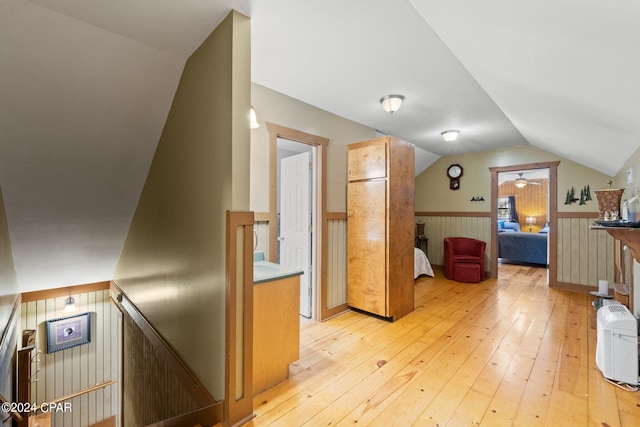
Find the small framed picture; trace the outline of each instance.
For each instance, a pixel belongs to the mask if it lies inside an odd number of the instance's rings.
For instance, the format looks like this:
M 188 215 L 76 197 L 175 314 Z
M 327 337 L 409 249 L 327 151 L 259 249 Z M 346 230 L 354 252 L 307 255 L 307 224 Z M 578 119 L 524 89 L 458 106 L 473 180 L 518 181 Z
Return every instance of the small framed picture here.
M 70 348 L 91 342 L 91 313 L 84 313 L 77 315 L 55 319 L 46 321 L 47 341 L 47 353 L 51 353 Z

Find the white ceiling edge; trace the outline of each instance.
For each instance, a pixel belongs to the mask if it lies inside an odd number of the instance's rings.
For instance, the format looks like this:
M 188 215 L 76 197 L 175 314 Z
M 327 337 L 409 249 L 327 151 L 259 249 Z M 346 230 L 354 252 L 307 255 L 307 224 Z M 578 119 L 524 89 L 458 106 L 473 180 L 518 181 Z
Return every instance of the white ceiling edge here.
M 415 147 L 415 176 L 417 177 L 439 159 L 441 158 L 441 156 L 428 152 L 428 151 L 418 147 Z

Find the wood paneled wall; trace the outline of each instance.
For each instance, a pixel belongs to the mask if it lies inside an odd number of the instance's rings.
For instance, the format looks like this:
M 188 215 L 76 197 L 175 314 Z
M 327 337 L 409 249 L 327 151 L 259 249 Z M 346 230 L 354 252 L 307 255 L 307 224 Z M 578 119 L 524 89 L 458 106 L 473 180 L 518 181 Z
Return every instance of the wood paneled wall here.
M 605 279 L 612 283 L 614 282 L 614 240 L 608 233 L 589 229 L 589 225 L 593 222 L 593 219 L 585 218 L 560 217 L 558 221 L 558 244 L 557 281 L 568 284 L 587 285 L 593 287 L 597 287 L 599 279 Z M 598 214 L 594 213 L 594 219 Z
M 445 237 L 467 237 L 485 241 L 487 245 L 485 264 L 486 268 L 490 267 L 489 257 L 490 255 L 488 250 L 491 240 L 491 225 L 489 216 L 464 216 L 444 215 L 420 215 L 419 212 L 415 219 L 416 223 L 421 220 L 425 225 L 425 234 L 428 238 L 428 255 L 430 263 L 437 265 L 444 265 L 444 246 L 443 241 Z
M 526 217 L 533 216 L 536 220 L 535 224 L 532 228 L 532 232 L 536 232 L 540 230 L 548 218 L 548 179 L 537 179 L 528 181 L 543 184 L 539 185 L 529 184 L 522 188 L 517 188 L 514 181 L 505 182 L 498 187 L 498 197 L 515 196 L 516 207 L 522 231 L 528 231 L 528 227 L 526 224 Z
M 191 396 L 175 375 L 150 341 L 136 324 L 129 316 L 125 314 L 124 329 L 124 392 L 123 427 L 135 427 L 147 425 L 195 410 L 198 406 Z
M 328 237 L 327 274 L 327 308 L 333 308 L 346 303 L 347 301 L 347 223 L 346 219 L 333 219 L 328 221 L 327 233 Z
M 66 296 L 23 302 L 21 308 L 21 329 L 35 329 L 37 332 L 35 356 L 32 363 L 33 376 L 31 386 L 32 399 L 38 404 L 51 401 L 111 380 L 119 381 L 119 357 L 121 349 L 119 344 L 120 328 L 119 311 L 109 303 L 109 290 L 100 290 L 92 292 L 73 294 L 78 309 L 77 313 L 91 312 L 92 336 L 91 343 L 48 354 L 46 352 L 46 321 L 70 315 L 62 312 Z M 119 398 L 119 383 L 71 399 L 72 412 L 55 412 L 52 425 L 59 427 L 71 426 L 76 427 L 88 426 L 118 414 Z

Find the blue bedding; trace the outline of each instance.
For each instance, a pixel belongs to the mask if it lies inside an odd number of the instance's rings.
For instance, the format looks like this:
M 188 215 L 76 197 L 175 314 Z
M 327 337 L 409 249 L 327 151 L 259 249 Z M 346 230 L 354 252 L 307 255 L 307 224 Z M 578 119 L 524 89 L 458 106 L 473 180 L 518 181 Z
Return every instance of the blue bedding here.
M 508 232 L 498 233 L 498 257 L 513 261 L 540 264 L 547 264 L 547 233 Z

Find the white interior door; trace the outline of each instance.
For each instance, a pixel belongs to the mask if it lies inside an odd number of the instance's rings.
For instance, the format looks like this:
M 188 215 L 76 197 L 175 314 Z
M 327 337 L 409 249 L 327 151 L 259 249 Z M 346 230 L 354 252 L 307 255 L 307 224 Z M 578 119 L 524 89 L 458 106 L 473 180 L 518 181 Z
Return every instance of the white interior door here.
M 281 160 L 280 219 L 280 264 L 285 266 L 303 270 L 304 274 L 300 278 L 300 314 L 306 317 L 311 318 L 312 290 L 310 276 L 310 241 L 311 237 L 310 198 L 310 153 L 301 153 Z

